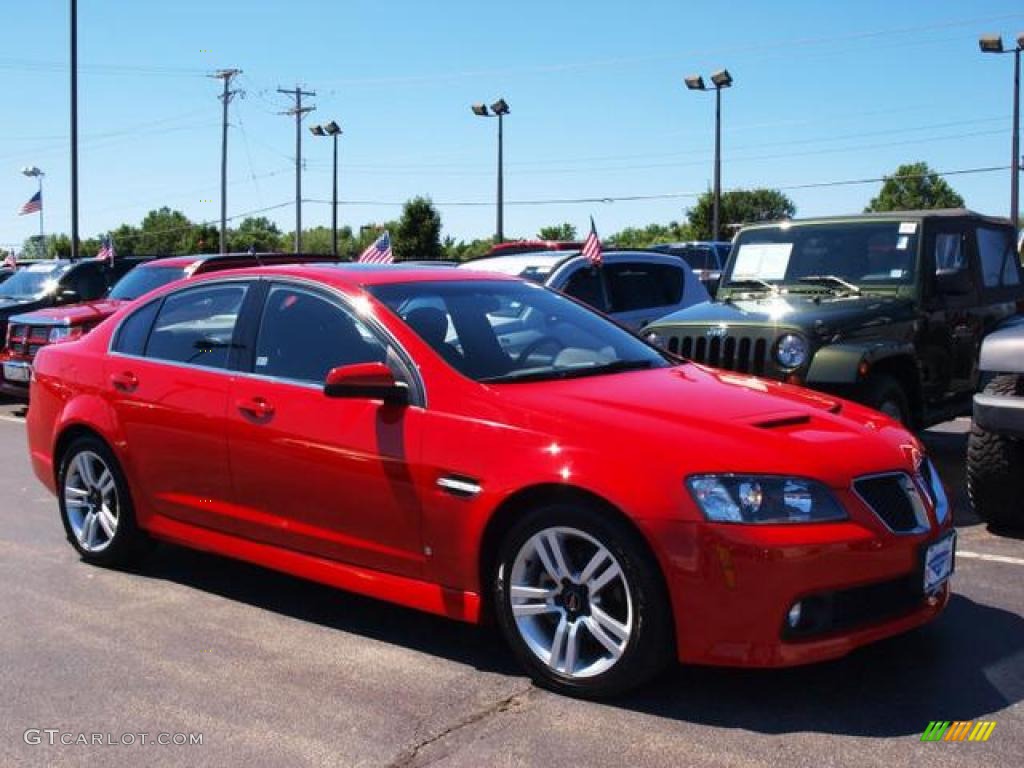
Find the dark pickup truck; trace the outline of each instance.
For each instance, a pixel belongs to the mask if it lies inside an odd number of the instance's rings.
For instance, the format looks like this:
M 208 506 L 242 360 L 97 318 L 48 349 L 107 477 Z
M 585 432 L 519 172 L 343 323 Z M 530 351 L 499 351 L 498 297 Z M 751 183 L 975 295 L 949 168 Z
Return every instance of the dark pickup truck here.
M 672 352 L 710 366 L 815 388 L 865 403 L 909 425 L 921 427 L 968 412 L 979 380 L 977 360 L 982 339 L 996 326 L 1024 306 L 1024 276 L 1015 244 L 1015 233 L 1009 222 L 960 209 L 899 212 L 777 222 L 746 227 L 736 237 L 715 302 L 697 305 L 662 318 L 647 327 L 654 340 Z

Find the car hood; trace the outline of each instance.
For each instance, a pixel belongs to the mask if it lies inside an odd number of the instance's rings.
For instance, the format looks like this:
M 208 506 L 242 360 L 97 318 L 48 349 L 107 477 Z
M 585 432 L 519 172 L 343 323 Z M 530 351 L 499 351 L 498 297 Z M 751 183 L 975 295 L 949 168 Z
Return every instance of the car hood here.
M 637 481 L 653 472 L 666 470 L 678 476 L 704 472 L 747 472 L 806 475 L 838 487 L 848 487 L 851 477 L 883 471 L 913 470 L 911 448 L 921 449 L 918 441 L 895 421 L 861 406 L 820 393 L 746 375 L 709 369 L 693 363 L 677 367 L 548 382 L 499 385 L 503 399 L 516 410 L 526 428 L 550 427 L 552 414 L 557 414 L 556 438 L 568 444 L 622 452 L 622 461 L 645 465 Z
M 701 303 L 660 318 L 648 327 L 653 331 L 669 327 L 721 325 L 745 325 L 795 327 L 830 335 L 842 331 L 906 320 L 913 315 L 913 301 L 904 297 L 873 295 L 839 297 L 816 294 L 785 294 L 777 296 Z
M 11 321 L 28 324 L 36 323 L 50 325 L 93 325 L 109 317 L 127 302 L 116 299 L 105 299 L 100 301 L 87 302 L 59 307 L 43 308 L 24 314 L 12 316 Z

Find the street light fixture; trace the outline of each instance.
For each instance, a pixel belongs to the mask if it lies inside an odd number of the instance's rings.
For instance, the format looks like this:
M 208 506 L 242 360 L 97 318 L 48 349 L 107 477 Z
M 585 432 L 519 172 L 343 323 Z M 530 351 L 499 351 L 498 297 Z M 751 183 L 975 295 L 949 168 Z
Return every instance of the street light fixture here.
M 338 194 L 338 150 L 337 139 L 343 132 L 336 122 L 332 120 L 328 124 L 310 126 L 310 130 L 313 135 L 319 137 L 330 136 L 333 140 L 332 204 L 332 254 L 336 259 L 338 256 L 338 237 L 337 216 Z
M 1011 143 L 1011 180 L 1010 213 L 1011 222 L 1016 232 L 1019 225 L 1019 179 L 1021 162 L 1020 153 L 1020 67 L 1021 53 L 1024 49 L 1024 34 L 1020 34 L 1016 41 L 1016 47 L 1005 49 L 1000 35 L 984 35 L 979 38 L 979 47 L 982 52 L 998 54 L 1007 53 L 1013 54 L 1014 61 L 1013 99 Z
M 472 104 L 471 109 L 474 115 L 481 117 L 498 117 L 498 147 L 497 170 L 497 201 L 495 242 L 503 242 L 504 238 L 503 233 L 503 118 L 510 113 L 509 104 L 502 98 L 500 98 L 490 106 L 490 112 L 484 103 Z
M 712 240 L 718 240 L 720 228 L 721 185 L 721 89 L 732 87 L 733 78 L 726 68 L 712 74 L 710 78 L 716 95 L 715 118 L 715 145 L 713 207 Z M 692 75 L 684 78 L 684 83 L 689 90 L 705 91 L 709 89 L 701 75 Z
M 38 191 L 40 200 L 39 215 L 39 237 L 41 246 L 45 244 L 44 228 L 42 190 L 42 181 L 45 174 L 41 169 L 35 166 L 26 166 L 21 169 L 21 173 L 27 177 L 33 178 L 37 178 L 38 184 Z

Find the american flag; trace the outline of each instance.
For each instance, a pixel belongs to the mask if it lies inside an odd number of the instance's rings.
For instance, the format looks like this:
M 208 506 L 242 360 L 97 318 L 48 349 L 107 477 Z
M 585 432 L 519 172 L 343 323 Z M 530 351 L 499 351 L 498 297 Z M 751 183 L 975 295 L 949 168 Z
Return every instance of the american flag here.
M 13 249 L 8 252 L 8 253 L 4 260 L 3 265 L 5 267 L 13 269 L 17 269 L 17 260 L 16 255 Z
M 96 259 L 100 261 L 108 261 L 111 266 L 113 266 L 116 254 L 112 239 L 108 234 L 106 237 L 102 238 L 100 247 Z
M 385 230 L 377 239 L 361 253 L 357 260 L 360 263 L 387 264 L 393 263 L 393 253 L 389 233 Z
M 601 266 L 603 262 L 601 242 L 597 234 L 595 224 L 591 216 L 591 229 L 583 244 L 581 254 L 594 266 Z
M 42 206 L 41 189 L 31 197 L 19 210 L 19 215 L 24 215 L 39 212 L 42 210 Z

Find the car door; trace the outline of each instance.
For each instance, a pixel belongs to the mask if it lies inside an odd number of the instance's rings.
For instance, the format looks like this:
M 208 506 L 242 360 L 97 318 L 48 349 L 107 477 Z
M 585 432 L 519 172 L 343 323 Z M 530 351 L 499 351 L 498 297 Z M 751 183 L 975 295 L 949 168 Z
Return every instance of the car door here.
M 109 286 L 107 275 L 109 269 L 105 264 L 94 261 L 78 263 L 62 277 L 59 284 L 57 294 L 58 301 L 65 303 L 72 303 L 93 301 L 103 298 L 107 293 Z
M 153 513 L 207 528 L 232 530 L 226 415 L 238 320 L 252 285 L 245 281 L 228 281 L 186 288 L 149 302 L 124 319 L 115 334 L 106 366 L 105 394 L 121 428 L 137 497 L 136 502 L 144 514 Z
M 326 558 L 408 576 L 421 576 L 423 560 L 420 536 L 420 510 L 411 471 L 418 459 L 421 410 L 417 405 L 398 406 L 367 399 L 328 398 L 322 391 L 326 375 L 335 366 L 366 362 L 386 362 L 399 379 L 411 383 L 410 391 L 420 391 L 410 365 L 403 362 L 397 347 L 379 328 L 372 327 L 335 294 L 277 281 L 267 286 L 261 319 L 253 329 L 254 353 L 249 362 L 251 375 L 239 376 L 232 386 L 228 416 L 232 475 L 240 516 L 240 533 L 250 538 Z

